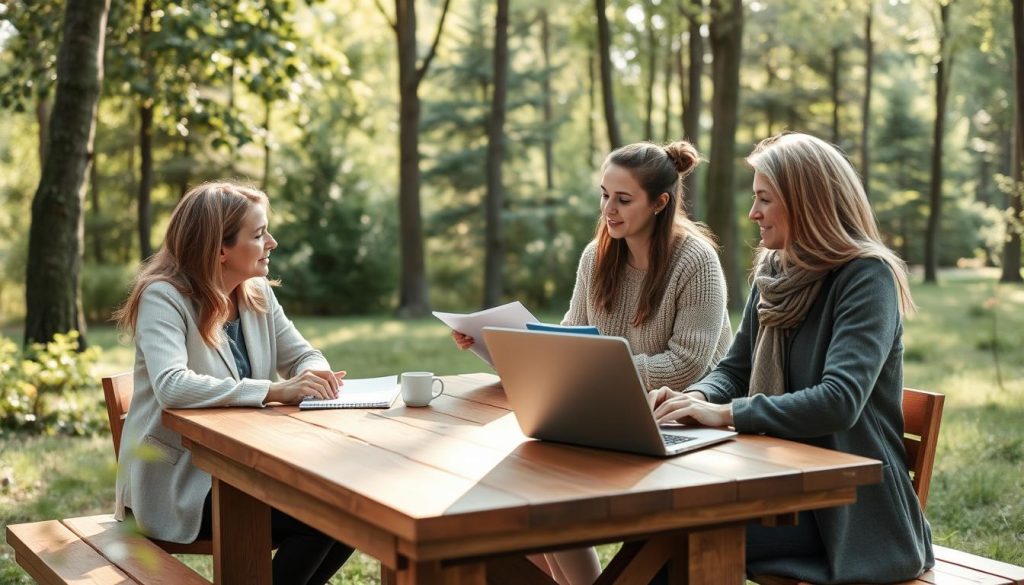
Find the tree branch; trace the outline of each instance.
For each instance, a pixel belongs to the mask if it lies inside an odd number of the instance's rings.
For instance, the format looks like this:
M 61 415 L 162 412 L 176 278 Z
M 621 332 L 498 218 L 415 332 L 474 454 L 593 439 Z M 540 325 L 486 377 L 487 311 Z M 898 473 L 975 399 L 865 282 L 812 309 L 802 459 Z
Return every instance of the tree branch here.
M 417 86 L 425 75 L 434 56 L 436 51 L 450 4 L 450 0 L 445 1 L 439 21 L 437 30 L 430 49 L 428 53 L 425 57 L 422 64 L 416 71 L 415 82 Z
M 379 0 L 373 0 L 376 6 L 391 28 L 397 33 L 397 23 L 390 18 Z

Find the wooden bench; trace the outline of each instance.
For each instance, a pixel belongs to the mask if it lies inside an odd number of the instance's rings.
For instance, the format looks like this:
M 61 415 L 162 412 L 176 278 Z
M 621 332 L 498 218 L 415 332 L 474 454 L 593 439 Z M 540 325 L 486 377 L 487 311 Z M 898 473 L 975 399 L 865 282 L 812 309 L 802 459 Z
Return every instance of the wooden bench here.
M 907 464 L 922 510 L 926 508 L 936 450 L 944 400 L 944 395 L 936 393 L 905 388 L 903 393 L 904 445 L 907 452 Z M 934 567 L 917 578 L 895 585 L 957 585 L 964 584 L 1007 585 L 1024 585 L 1024 568 L 951 549 L 934 544 L 936 563 Z M 800 581 L 785 577 L 763 575 L 752 577 L 752 581 L 760 585 L 796 585 Z
M 71 584 L 124 585 L 209 585 L 208 581 L 148 539 L 131 531 L 128 525 L 116 521 L 110 514 L 10 525 L 6 529 L 7 543 L 14 549 L 16 562 L 38 583 L 46 585 Z

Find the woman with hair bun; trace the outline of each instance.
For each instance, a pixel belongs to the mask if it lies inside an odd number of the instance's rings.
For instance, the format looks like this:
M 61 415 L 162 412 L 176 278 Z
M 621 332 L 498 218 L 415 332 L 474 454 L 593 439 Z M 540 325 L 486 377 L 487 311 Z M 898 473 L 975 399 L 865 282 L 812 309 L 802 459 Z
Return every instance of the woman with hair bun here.
M 649 142 L 634 143 L 612 151 L 603 163 L 600 191 L 600 214 L 593 241 L 583 250 L 571 302 L 562 325 L 594 325 L 604 334 L 628 339 L 636 366 L 648 390 L 664 386 L 683 388 L 705 376 L 728 349 L 732 335 L 726 305 L 726 284 L 712 237 L 706 227 L 689 219 L 682 208 L 684 179 L 702 160 L 692 144 L 680 140 L 663 147 Z M 454 330 L 453 337 L 462 350 L 473 346 L 474 339 Z
M 663 387 L 684 388 L 707 375 L 728 349 L 733 335 L 726 306 L 727 298 L 725 280 L 713 240 L 707 228 L 689 219 L 683 209 L 684 180 L 702 160 L 697 150 L 689 142 L 679 141 L 662 146 L 649 142 L 631 144 L 612 151 L 603 163 L 600 190 L 600 215 L 593 240 L 582 252 L 571 302 L 562 325 L 594 325 L 604 334 L 628 339 L 636 368 L 647 390 Z M 600 572 L 597 556 L 592 547 L 531 556 L 531 561 L 545 568 L 560 585 L 591 585 Z M 463 350 L 471 346 L 474 339 L 454 330 L 452 336 Z

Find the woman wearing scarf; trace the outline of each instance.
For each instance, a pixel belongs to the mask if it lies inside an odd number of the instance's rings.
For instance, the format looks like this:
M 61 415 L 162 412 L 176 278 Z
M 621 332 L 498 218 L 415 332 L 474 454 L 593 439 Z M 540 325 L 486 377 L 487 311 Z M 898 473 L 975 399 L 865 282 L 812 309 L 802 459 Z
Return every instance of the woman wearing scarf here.
M 902 314 L 913 309 L 905 265 L 881 240 L 870 206 L 857 174 L 839 149 L 806 134 L 788 133 L 762 141 L 746 160 L 754 170 L 754 200 L 748 217 L 759 225 L 762 240 L 754 263 L 753 286 L 736 337 L 725 357 L 708 376 L 678 393 L 666 387 L 649 394 L 658 422 L 681 421 L 713 426 L 734 426 L 738 432 L 766 434 L 883 461 L 883 482 L 860 488 L 854 505 L 802 513 L 796 526 L 767 527 L 752 523 L 747 528 L 747 573 L 784 575 L 819 584 L 902 581 L 915 577 L 934 564 L 930 531 L 906 471 L 901 403 L 903 380 Z

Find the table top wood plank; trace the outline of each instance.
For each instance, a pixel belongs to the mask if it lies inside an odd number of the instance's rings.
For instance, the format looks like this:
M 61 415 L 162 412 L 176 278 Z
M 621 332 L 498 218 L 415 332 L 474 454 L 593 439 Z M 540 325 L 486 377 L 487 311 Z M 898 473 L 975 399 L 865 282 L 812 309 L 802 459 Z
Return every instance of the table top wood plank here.
M 851 485 L 863 485 L 881 482 L 881 462 L 851 454 L 821 448 L 794 441 L 782 441 L 776 438 L 760 435 L 744 435 L 742 441 L 730 441 L 715 447 L 716 450 L 734 454 L 764 462 L 801 469 L 805 490 L 831 489 Z
M 410 520 L 486 510 L 521 507 L 528 503 L 521 497 L 470 481 L 341 434 L 329 432 L 295 419 L 280 409 L 225 408 L 171 411 L 165 414 L 165 424 L 182 434 L 269 476 L 301 484 L 311 495 L 351 511 L 357 509 L 386 523 L 406 523 Z
M 394 424 L 384 425 L 356 411 L 296 411 L 291 415 L 309 423 L 323 426 L 472 480 L 510 491 L 527 499 L 533 507 L 532 519 L 536 522 L 561 522 L 566 500 L 573 500 L 570 516 L 599 518 L 606 514 L 635 513 L 639 510 L 653 511 L 671 508 L 675 503 L 674 491 L 688 489 L 687 505 L 731 501 L 736 497 L 734 481 L 727 478 L 718 479 L 701 472 L 667 465 L 666 460 L 626 454 L 610 454 L 604 451 L 558 444 L 530 441 L 509 444 L 499 449 L 432 432 L 416 426 L 400 424 L 401 418 L 388 418 Z M 609 508 L 606 498 L 617 495 L 615 509 Z M 703 487 L 699 494 L 694 488 Z

